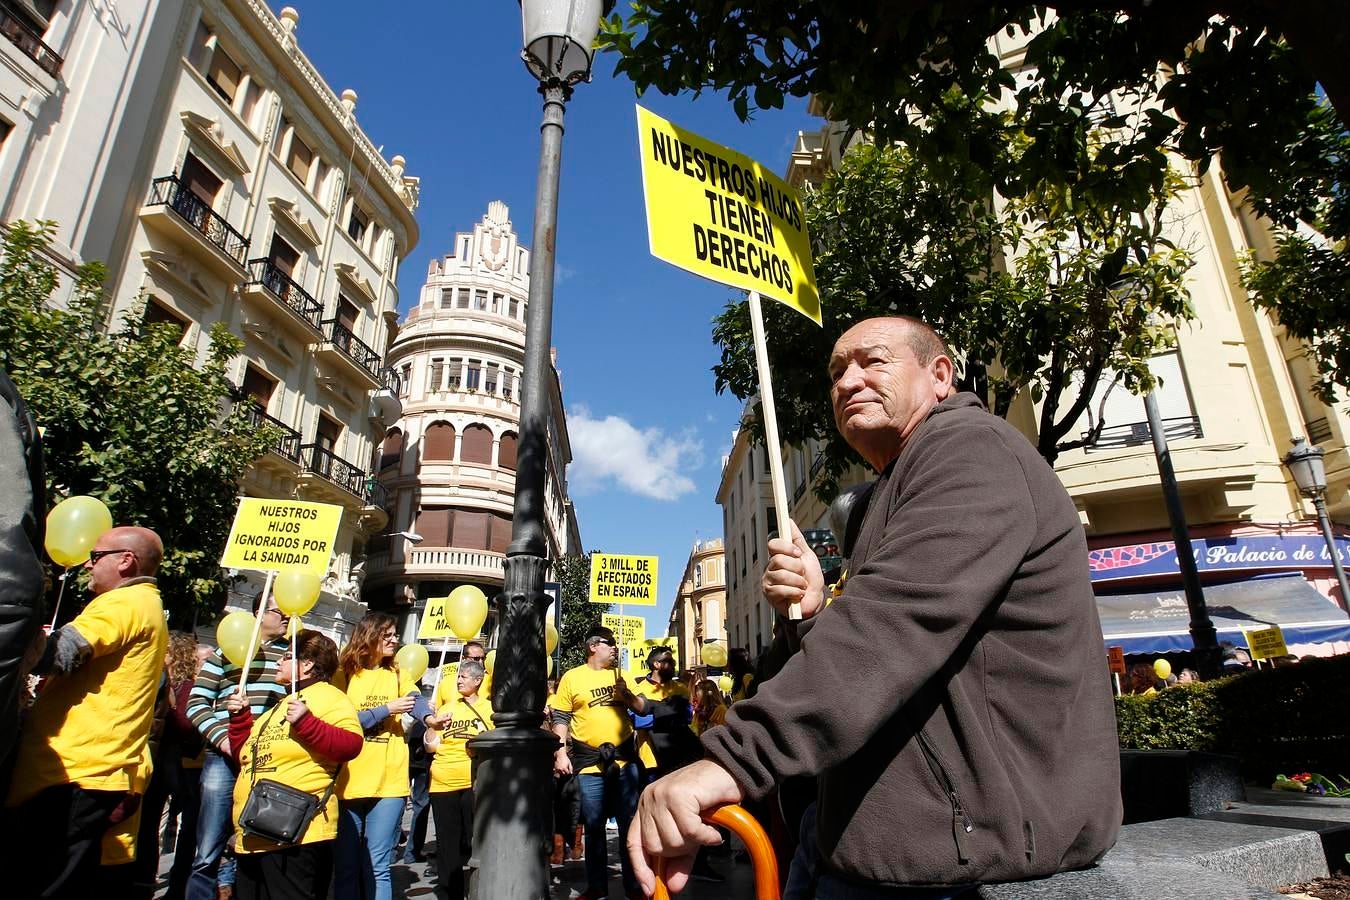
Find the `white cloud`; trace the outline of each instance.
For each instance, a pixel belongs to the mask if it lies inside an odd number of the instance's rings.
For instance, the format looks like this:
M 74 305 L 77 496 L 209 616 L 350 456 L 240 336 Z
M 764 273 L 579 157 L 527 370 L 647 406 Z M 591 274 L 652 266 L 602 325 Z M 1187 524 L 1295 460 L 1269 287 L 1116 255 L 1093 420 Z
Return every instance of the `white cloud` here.
M 702 444 L 690 431 L 671 436 L 658 428 L 639 429 L 622 417 L 612 415 L 601 418 L 593 417 L 585 406 L 576 406 L 568 416 L 568 427 L 574 460 L 569 468 L 569 481 L 578 492 L 600 490 L 611 482 L 621 489 L 642 496 L 660 500 L 675 500 L 697 489 L 694 481 L 684 473 L 695 469 L 702 463 Z

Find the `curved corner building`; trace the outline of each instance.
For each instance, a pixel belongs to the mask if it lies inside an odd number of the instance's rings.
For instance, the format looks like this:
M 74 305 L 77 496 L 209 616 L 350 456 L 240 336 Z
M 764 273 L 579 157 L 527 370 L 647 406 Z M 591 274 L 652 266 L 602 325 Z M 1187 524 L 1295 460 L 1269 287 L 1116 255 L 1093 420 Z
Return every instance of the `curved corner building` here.
M 402 417 L 387 430 L 376 469 L 390 496 L 391 522 L 370 544 L 365 597 L 372 607 L 409 613 L 404 636 L 413 637 L 428 597 L 442 597 L 461 584 L 475 584 L 493 599 L 503 584 L 503 562 L 511 534 L 530 251 L 521 245 L 504 202 L 494 201 L 470 233 L 457 233 L 452 253 L 432 262 L 418 303 L 401 325 L 388 357 L 402 406 Z M 566 489 L 566 466 L 571 457 L 558 372 L 550 367 L 552 410 L 546 481 L 546 529 L 551 559 L 581 551 L 577 519 Z

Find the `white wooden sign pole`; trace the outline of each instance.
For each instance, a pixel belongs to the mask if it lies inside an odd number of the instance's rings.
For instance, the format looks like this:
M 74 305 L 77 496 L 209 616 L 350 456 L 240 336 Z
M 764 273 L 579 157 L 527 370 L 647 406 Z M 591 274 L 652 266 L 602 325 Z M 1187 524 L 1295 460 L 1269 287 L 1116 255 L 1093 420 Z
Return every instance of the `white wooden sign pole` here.
M 251 664 L 259 649 L 261 621 L 266 612 L 273 585 L 277 572 L 269 569 L 266 573 L 266 579 L 257 611 L 254 617 L 255 623 L 249 647 L 251 652 L 249 659 L 242 668 L 239 687 L 241 693 L 247 698 L 246 687 Z
M 782 468 L 781 449 L 775 410 L 773 389 L 759 292 L 752 291 L 748 294 L 755 353 L 757 365 L 767 453 L 775 506 L 777 532 L 780 538 L 791 540 L 792 534 L 785 482 Z M 790 620 L 799 620 L 803 617 L 800 603 L 790 604 L 788 615 Z

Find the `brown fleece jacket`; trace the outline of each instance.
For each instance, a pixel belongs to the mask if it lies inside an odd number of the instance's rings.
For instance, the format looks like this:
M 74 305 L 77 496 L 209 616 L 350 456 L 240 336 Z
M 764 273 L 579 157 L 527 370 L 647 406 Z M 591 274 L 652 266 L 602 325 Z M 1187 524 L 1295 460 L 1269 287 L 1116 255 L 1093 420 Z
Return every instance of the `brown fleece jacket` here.
M 753 699 L 734 704 L 724 727 L 704 733 L 704 746 L 751 798 L 764 796 L 783 777 L 819 775 L 818 837 L 824 869 L 847 880 L 896 885 L 951 885 L 1023 879 L 1090 864 L 1113 845 L 1121 820 L 1118 747 L 1101 630 L 1089 578 L 1086 542 L 1074 505 L 1054 473 L 1023 436 L 969 394 L 959 394 L 936 407 L 877 482 L 840 599 L 797 629 L 801 647 Z

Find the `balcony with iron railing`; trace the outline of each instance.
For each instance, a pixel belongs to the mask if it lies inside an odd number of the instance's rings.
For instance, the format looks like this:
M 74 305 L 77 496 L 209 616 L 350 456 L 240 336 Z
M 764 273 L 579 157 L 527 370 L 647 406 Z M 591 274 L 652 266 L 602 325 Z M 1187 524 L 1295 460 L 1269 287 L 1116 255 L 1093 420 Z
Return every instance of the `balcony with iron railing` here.
M 345 365 L 356 375 L 366 381 L 368 389 L 374 389 L 383 385 L 383 378 L 380 355 L 357 337 L 353 332 L 338 320 L 334 318 L 323 320 L 319 325 L 326 339 L 320 346 L 320 354 L 331 356 L 332 360 Z
M 55 78 L 59 76 L 64 60 L 50 47 L 44 43 L 41 36 L 11 10 L 0 4 L 0 33 L 22 52 L 31 59 L 43 70 Z
M 345 491 L 361 499 L 364 505 L 383 507 L 387 500 L 387 491 L 375 477 L 318 444 L 307 444 L 300 447 L 304 468 Z
M 255 428 L 270 426 L 282 433 L 270 450 L 276 454 L 295 463 L 300 463 L 301 443 L 301 436 L 299 432 L 265 412 L 256 402 L 248 401 L 246 409 L 249 421 Z
M 1147 420 L 1102 429 L 1095 439 L 1084 446 L 1084 452 L 1099 452 L 1123 449 L 1151 443 L 1151 431 Z M 1162 420 L 1164 434 L 1168 440 L 1177 440 L 1189 438 L 1203 438 L 1204 434 L 1199 418 L 1194 416 L 1166 418 Z M 1088 438 L 1089 434 L 1085 433 L 1083 437 Z
M 212 209 L 208 203 L 188 188 L 176 175 L 155 179 L 153 183 L 150 198 L 141 215 L 147 222 L 176 234 L 180 242 L 203 246 L 202 256 L 223 277 L 235 280 L 244 268 L 250 242 Z
M 260 258 L 249 261 L 250 279 L 245 286 L 246 291 L 251 288 L 260 288 L 283 307 L 316 331 L 321 329 L 322 305 L 269 259 Z

